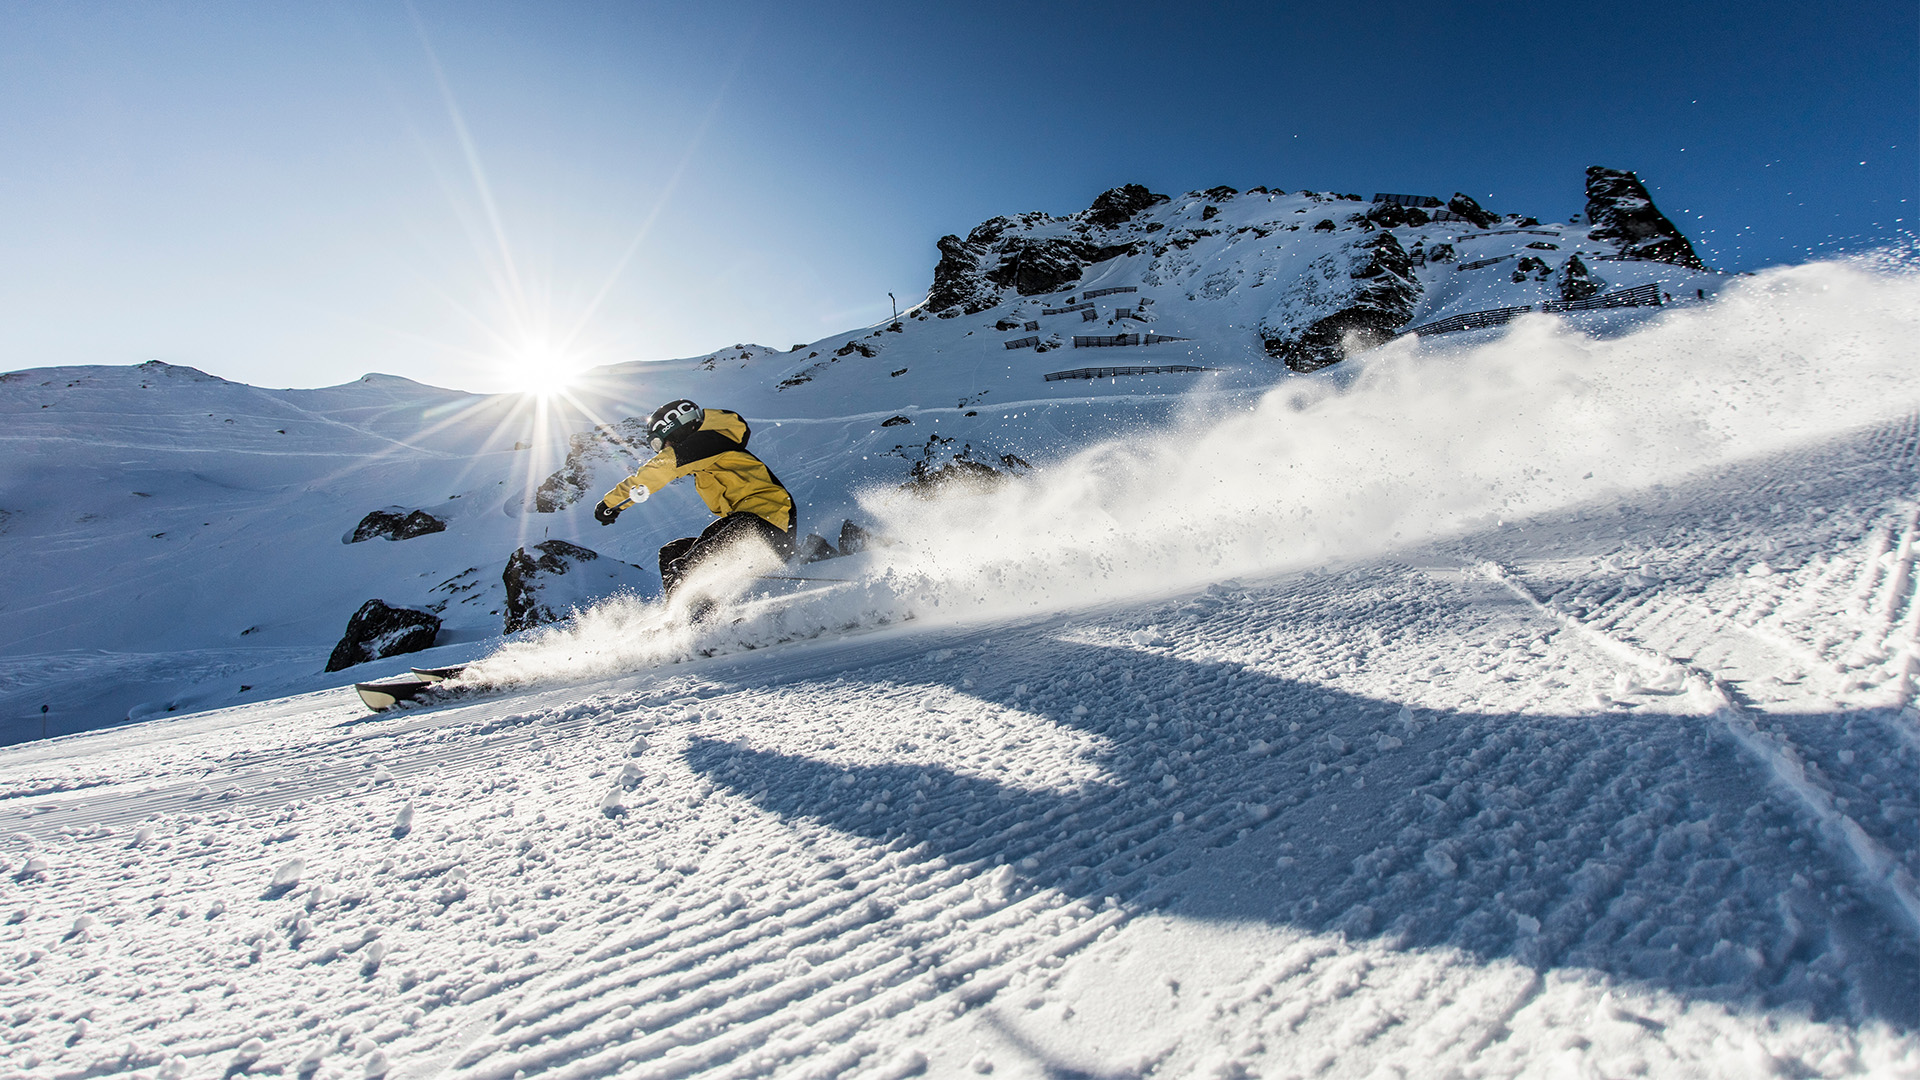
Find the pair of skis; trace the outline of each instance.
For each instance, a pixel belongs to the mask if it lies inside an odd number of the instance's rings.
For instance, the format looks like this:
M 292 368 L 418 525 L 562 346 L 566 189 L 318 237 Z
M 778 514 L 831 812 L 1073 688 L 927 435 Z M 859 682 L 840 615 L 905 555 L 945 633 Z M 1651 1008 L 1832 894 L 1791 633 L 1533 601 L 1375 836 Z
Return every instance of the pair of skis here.
M 458 677 L 467 665 L 463 664 L 436 668 L 411 668 L 408 675 L 375 681 L 355 684 L 355 689 L 367 707 L 376 712 L 384 711 L 399 703 L 415 700 L 441 684 Z

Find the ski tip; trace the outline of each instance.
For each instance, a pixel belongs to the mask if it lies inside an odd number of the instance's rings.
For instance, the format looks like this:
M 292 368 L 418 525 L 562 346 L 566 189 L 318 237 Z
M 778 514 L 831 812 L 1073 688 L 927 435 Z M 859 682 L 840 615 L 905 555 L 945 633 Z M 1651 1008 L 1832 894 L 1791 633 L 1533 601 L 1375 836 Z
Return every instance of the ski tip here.
M 458 678 L 464 671 L 468 665 L 463 664 L 430 668 L 410 668 L 411 673 L 430 682 L 438 682 Z
M 423 678 L 410 676 L 406 677 L 355 684 L 355 690 L 367 707 L 376 712 L 385 711 L 400 702 L 414 700 L 434 682 Z

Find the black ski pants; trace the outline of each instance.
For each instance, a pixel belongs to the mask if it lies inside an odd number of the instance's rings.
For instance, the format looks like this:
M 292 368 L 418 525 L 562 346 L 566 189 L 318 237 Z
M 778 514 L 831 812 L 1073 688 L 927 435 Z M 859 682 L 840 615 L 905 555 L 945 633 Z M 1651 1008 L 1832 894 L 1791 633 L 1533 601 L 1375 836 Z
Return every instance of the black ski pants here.
M 756 514 L 737 512 L 720 518 L 710 525 L 697 537 L 675 539 L 659 549 L 659 567 L 664 595 L 670 595 L 680 582 L 698 566 L 742 541 L 764 541 L 781 559 L 790 559 L 796 550 L 793 532 L 781 530 Z

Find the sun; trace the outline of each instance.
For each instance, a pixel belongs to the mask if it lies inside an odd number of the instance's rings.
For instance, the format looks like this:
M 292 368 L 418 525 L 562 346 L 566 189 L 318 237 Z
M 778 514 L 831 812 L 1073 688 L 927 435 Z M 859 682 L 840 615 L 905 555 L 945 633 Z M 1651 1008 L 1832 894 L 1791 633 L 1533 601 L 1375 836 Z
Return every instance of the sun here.
M 507 392 L 545 398 L 561 394 L 568 390 L 581 373 L 583 366 L 579 358 L 561 349 L 557 349 L 542 343 L 534 343 L 514 350 L 500 359 L 497 364 L 497 378 Z

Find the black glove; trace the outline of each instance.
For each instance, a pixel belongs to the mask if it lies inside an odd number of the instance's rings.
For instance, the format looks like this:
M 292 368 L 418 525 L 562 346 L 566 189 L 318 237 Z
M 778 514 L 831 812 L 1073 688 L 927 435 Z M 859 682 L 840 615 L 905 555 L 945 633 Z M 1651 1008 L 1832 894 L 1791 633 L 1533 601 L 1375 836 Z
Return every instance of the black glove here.
M 597 503 L 593 511 L 593 515 L 596 521 L 603 525 L 613 525 L 621 511 L 604 503 Z

